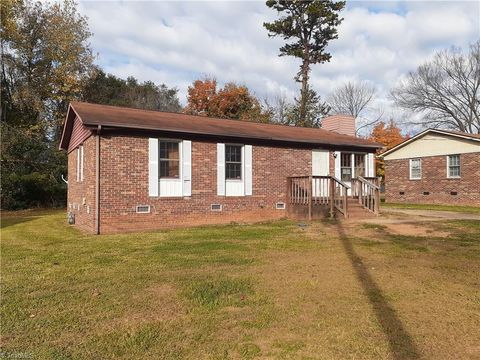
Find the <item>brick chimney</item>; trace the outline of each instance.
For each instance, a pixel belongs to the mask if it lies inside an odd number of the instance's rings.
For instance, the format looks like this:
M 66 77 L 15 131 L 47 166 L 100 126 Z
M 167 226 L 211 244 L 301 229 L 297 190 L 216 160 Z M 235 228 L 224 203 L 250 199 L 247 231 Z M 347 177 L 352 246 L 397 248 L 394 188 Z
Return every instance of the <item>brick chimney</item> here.
M 355 124 L 355 118 L 350 115 L 341 114 L 332 115 L 327 117 L 322 120 L 321 125 L 322 129 L 338 133 L 352 136 L 356 136 L 355 131 L 356 131 Z

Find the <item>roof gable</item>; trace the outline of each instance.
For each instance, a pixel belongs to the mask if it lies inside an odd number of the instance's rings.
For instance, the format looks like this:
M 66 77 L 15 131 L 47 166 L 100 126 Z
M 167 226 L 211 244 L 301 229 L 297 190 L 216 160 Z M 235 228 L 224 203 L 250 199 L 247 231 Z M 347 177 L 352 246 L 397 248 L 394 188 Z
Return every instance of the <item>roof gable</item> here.
M 435 156 L 453 154 L 465 153 L 480 152 L 480 135 L 433 129 L 428 129 L 403 142 L 380 155 L 387 160 L 399 159 L 417 157 Z
M 77 115 L 85 127 L 95 128 L 100 125 L 104 128 L 117 128 L 150 130 L 197 135 L 209 135 L 232 138 L 267 140 L 283 142 L 358 147 L 376 149 L 383 145 L 363 139 L 336 133 L 322 129 L 305 128 L 282 125 L 257 123 L 237 120 L 213 118 L 175 113 L 162 112 L 77 102 L 71 102 L 60 147 L 64 150 L 68 145 L 69 137 L 68 133 L 73 125 L 68 124 L 73 120 L 73 113 Z

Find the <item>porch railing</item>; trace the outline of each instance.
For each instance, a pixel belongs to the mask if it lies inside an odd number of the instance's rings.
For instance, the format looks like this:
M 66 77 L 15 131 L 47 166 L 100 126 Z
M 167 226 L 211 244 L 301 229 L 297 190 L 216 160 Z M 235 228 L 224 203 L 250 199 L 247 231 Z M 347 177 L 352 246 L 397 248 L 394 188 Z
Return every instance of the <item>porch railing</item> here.
M 340 180 L 334 177 L 331 177 L 331 182 L 332 194 L 331 201 L 332 199 L 331 210 L 332 215 L 333 213 L 333 207 L 343 214 L 346 219 L 348 216 L 348 203 L 347 198 L 349 186 L 344 183 Z
M 379 178 L 366 178 L 359 176 L 352 180 L 352 197 L 358 198 L 358 202 L 366 209 L 376 214 L 379 214 L 380 196 L 380 183 Z
M 336 208 L 344 217 L 348 217 L 348 208 L 347 195 L 349 186 L 338 179 L 330 176 L 300 176 L 296 177 L 287 177 L 287 205 L 301 205 L 308 206 L 308 218 L 312 219 L 312 210 L 314 206 L 330 206 L 330 214 L 332 217 Z

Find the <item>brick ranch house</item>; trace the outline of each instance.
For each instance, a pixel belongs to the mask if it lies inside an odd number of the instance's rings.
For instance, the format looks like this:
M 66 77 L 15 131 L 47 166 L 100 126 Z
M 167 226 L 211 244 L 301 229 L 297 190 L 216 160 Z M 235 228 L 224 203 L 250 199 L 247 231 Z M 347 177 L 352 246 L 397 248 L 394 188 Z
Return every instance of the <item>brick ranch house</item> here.
M 362 139 L 322 129 L 313 129 L 221 119 L 75 102 L 69 106 L 60 146 L 68 155 L 68 212 L 76 227 L 91 233 L 111 233 L 219 223 L 260 221 L 287 217 L 290 209 L 293 215 L 304 212 L 311 218 L 322 212 L 317 209 L 330 205 L 330 209 L 346 214 L 347 206 L 346 195 L 352 195 L 353 190 L 348 188 L 362 176 L 366 178 L 374 176 L 374 153 L 381 145 Z
M 423 203 L 430 203 L 480 206 L 480 134 L 470 134 L 452 131 L 433 129 L 428 129 L 405 141 L 381 155 L 385 161 L 385 197 L 388 202 Z

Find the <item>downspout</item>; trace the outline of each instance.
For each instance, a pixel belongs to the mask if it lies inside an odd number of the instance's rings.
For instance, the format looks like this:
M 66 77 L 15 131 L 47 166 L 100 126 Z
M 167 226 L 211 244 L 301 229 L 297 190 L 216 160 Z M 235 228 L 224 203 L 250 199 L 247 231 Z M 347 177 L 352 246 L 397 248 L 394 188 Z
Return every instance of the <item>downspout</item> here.
M 95 232 L 97 235 L 100 234 L 100 141 L 101 125 L 98 125 L 95 139 L 96 139 L 96 173 L 95 196 Z

